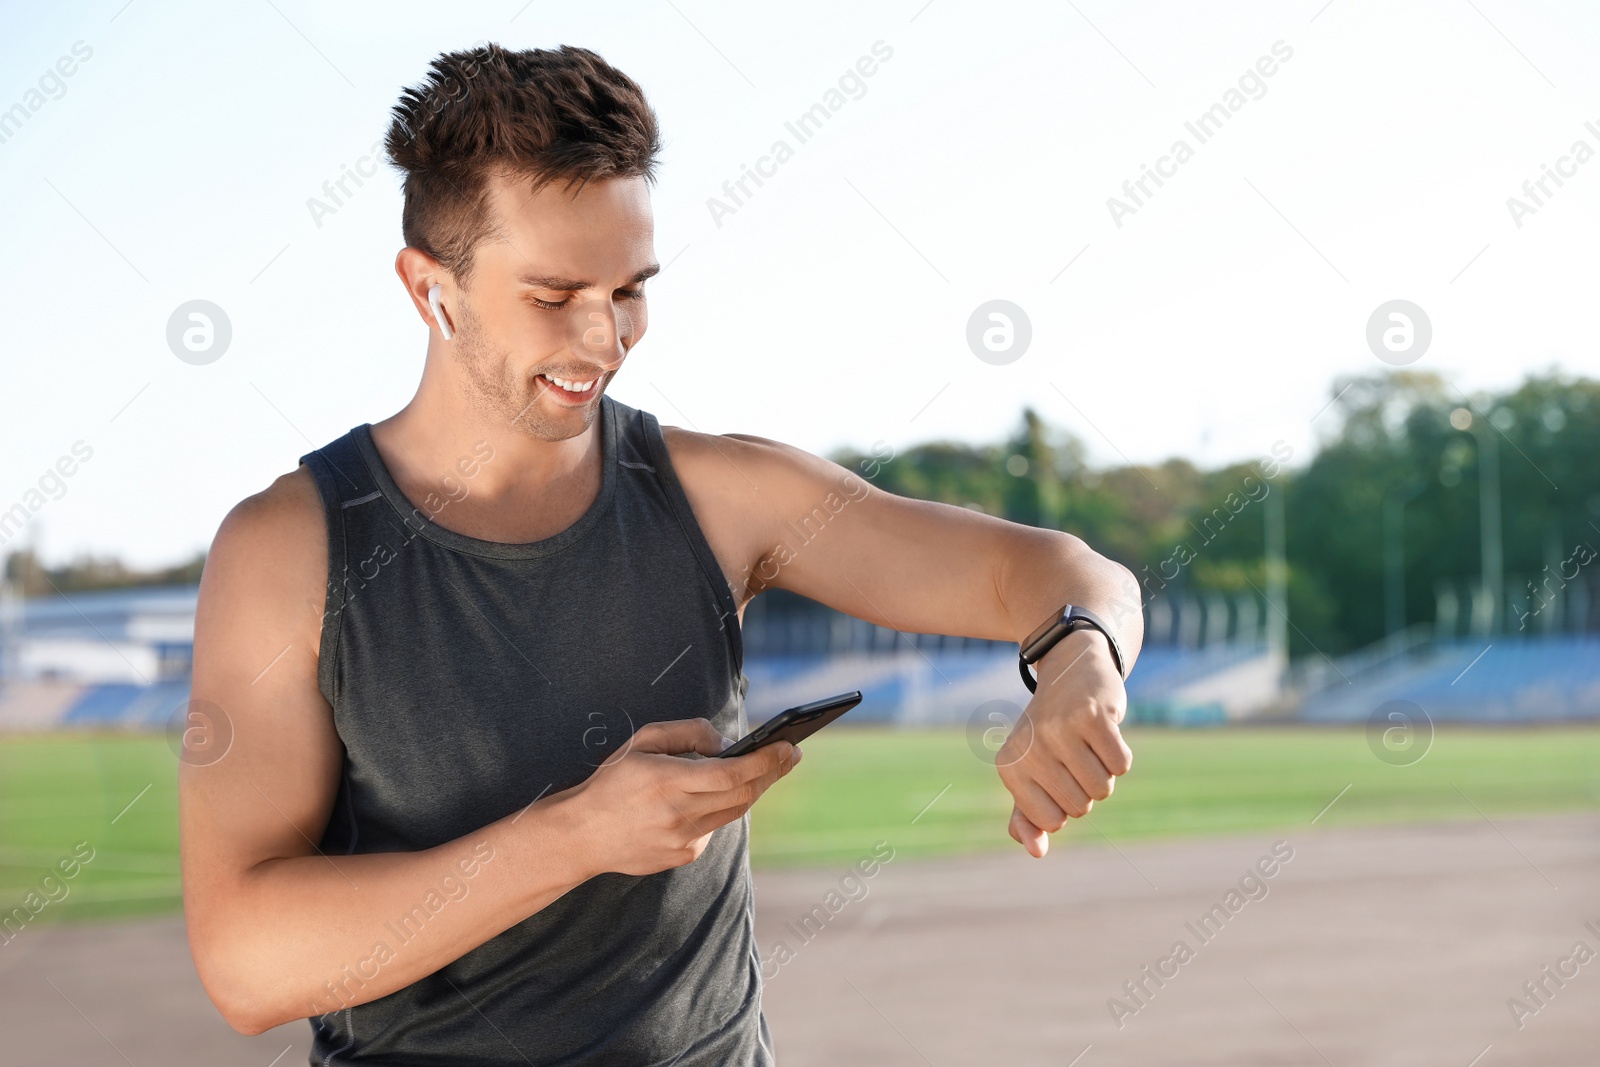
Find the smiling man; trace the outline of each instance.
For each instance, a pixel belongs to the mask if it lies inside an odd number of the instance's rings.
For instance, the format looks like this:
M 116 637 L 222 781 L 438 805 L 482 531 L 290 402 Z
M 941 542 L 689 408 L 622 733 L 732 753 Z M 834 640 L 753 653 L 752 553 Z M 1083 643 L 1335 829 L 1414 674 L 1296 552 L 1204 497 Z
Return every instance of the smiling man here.
M 197 621 L 192 708 L 203 710 L 180 780 L 183 867 L 189 939 L 203 984 L 228 1021 L 246 1034 L 310 1016 L 314 1064 L 675 1064 L 683 1066 L 772 1063 L 753 928 L 745 814 L 801 757 L 785 742 L 733 759 L 703 759 L 746 730 L 740 617 L 762 588 L 787 588 L 886 627 L 1020 641 L 1039 674 L 1038 692 L 996 762 L 1015 802 L 1009 833 L 1037 857 L 1051 833 L 1107 795 L 1132 758 L 1117 729 L 1142 625 L 1133 577 L 1071 536 L 881 492 L 833 463 L 758 436 L 712 436 L 669 427 L 604 395 L 647 329 L 645 286 L 657 270 L 649 192 L 660 144 L 654 115 L 636 84 L 586 49 L 511 52 L 492 46 L 442 56 L 397 106 L 386 147 L 405 178 L 404 241 L 395 269 L 430 335 L 420 385 L 405 408 L 302 457 L 300 466 L 233 509 L 218 532 L 204 573 Z M 824 509 L 827 527 L 796 552 L 787 546 L 791 528 Z M 774 401 L 754 370 L 749 409 Z

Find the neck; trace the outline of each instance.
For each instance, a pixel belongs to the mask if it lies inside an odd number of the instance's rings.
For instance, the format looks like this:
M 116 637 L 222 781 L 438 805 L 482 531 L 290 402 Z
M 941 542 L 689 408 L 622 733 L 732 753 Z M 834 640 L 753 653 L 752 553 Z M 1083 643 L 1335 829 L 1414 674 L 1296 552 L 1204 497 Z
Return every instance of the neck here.
M 387 467 L 404 494 L 449 529 L 490 540 L 515 542 L 539 539 L 570 525 L 590 504 L 599 490 L 601 441 L 598 423 L 569 439 L 552 441 L 530 435 L 522 421 L 494 414 L 471 399 L 464 377 L 435 342 L 430 345 L 422 379 L 414 398 L 393 416 L 373 425 L 372 434 Z M 425 506 L 430 493 L 442 507 Z

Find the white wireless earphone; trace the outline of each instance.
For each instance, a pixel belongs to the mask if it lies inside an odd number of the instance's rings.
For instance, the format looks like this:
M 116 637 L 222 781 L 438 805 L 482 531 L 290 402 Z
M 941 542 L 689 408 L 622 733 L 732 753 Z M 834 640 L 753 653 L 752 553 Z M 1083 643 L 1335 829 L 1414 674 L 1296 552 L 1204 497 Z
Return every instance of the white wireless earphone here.
M 443 339 L 449 340 L 453 338 L 453 331 L 443 310 L 440 297 L 442 286 L 437 283 L 430 287 L 428 294 L 428 302 L 439 327 Z

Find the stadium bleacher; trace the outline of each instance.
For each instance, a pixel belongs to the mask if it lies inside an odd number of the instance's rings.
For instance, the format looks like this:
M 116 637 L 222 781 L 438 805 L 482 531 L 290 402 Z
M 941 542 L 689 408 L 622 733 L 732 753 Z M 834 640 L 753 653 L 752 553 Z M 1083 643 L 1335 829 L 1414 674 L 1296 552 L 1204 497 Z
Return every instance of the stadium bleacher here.
M 922 725 L 962 723 L 986 702 L 999 699 L 1024 707 L 1031 696 L 1019 677 L 1015 646 L 960 650 L 914 647 L 906 640 L 898 652 L 781 654 L 747 657 L 745 670 L 751 681 L 746 705 L 751 721 L 761 721 L 784 708 L 839 691 L 859 688 L 863 694 L 862 706 L 851 714 L 851 721 Z M 1268 652 L 1263 644 L 1227 644 L 1204 650 L 1160 645 L 1145 648 L 1128 683 L 1130 714 L 1134 721 L 1180 725 L 1216 724 L 1237 716 L 1237 703 L 1194 693 L 1206 689 L 1227 689 L 1238 672 L 1261 675 Z M 1239 679 L 1233 687 L 1241 693 L 1262 689 L 1254 679 Z
M 1198 726 L 1247 718 L 1269 707 L 1283 711 L 1298 701 L 1298 719 L 1314 722 L 1363 721 L 1389 700 L 1410 701 L 1436 719 L 1499 722 L 1600 718 L 1600 634 L 1544 634 L 1437 640 L 1428 625 L 1339 660 L 1300 663 L 1285 690 L 1284 667 L 1240 609 L 1219 626 L 1181 625 L 1183 608 L 1163 607 L 1127 685 L 1131 722 Z M 0 681 L 0 730 L 162 728 L 188 699 L 195 587 L 44 597 L 27 603 L 5 662 L 29 668 Z M 758 723 L 785 708 L 837 692 L 860 688 L 865 700 L 848 721 L 912 725 L 961 724 L 995 699 L 1023 707 L 1031 697 L 1017 674 L 1015 644 L 901 633 L 842 615 L 752 610 L 744 628 L 748 717 Z
M 1434 719 L 1489 722 L 1555 721 L 1600 718 L 1600 634 L 1570 634 L 1529 637 L 1502 636 L 1492 639 L 1447 641 L 1406 656 L 1396 657 L 1308 695 L 1302 707 L 1302 717 L 1309 721 L 1363 721 L 1388 700 L 1413 702 Z
M 148 686 L 123 683 L 110 683 L 88 687 L 77 701 L 66 709 L 61 724 L 70 727 L 116 726 L 130 728 L 163 728 L 176 711 L 189 700 L 190 688 L 189 679 L 159 682 Z

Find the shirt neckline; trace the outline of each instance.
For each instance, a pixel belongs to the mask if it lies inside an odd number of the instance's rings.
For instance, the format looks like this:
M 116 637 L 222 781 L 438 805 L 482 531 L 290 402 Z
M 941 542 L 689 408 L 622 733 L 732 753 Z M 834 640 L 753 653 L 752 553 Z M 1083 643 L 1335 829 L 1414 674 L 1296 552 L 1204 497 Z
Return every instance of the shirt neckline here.
M 602 395 L 599 423 L 602 447 L 601 485 L 595 499 L 581 516 L 566 528 L 546 538 L 531 542 L 512 543 L 480 539 L 451 530 L 433 521 L 424 508 L 415 504 L 400 490 L 372 439 L 370 422 L 352 429 L 355 444 L 380 492 L 409 530 L 443 547 L 469 555 L 498 559 L 533 559 L 559 552 L 580 540 L 595 526 L 610 505 L 614 492 L 618 426 L 614 400 Z

